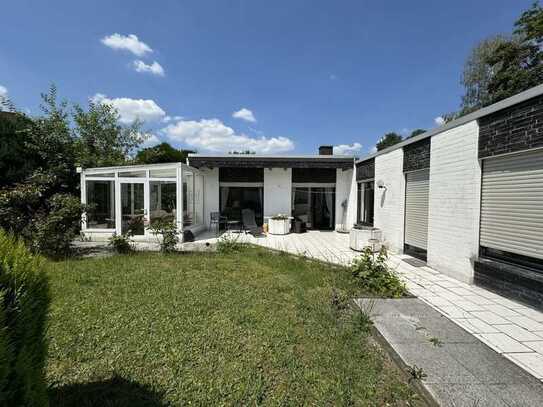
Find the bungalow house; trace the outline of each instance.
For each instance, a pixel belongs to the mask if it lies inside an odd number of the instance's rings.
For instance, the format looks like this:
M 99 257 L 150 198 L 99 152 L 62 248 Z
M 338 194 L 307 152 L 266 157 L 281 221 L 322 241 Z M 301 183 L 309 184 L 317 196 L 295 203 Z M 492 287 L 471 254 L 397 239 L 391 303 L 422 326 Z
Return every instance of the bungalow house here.
M 379 228 L 384 243 L 394 252 L 410 254 L 426 261 L 428 265 L 457 279 L 481 284 L 540 305 L 543 300 L 543 84 L 358 160 L 353 157 L 333 155 L 331 146 L 322 146 L 316 156 L 218 155 L 192 154 L 185 163 L 81 169 L 81 200 L 93 206 L 83 219 L 83 234 L 90 239 L 100 239 L 132 229 L 137 240 L 150 238 L 143 222 L 151 222 L 156 217 L 171 216 L 180 230 L 190 230 L 196 234 L 210 227 L 211 213 L 219 212 L 229 219 L 238 220 L 242 209 L 251 209 L 257 223 L 263 224 L 269 217 L 281 213 L 303 220 L 310 229 L 331 230 L 349 230 L 356 224 Z

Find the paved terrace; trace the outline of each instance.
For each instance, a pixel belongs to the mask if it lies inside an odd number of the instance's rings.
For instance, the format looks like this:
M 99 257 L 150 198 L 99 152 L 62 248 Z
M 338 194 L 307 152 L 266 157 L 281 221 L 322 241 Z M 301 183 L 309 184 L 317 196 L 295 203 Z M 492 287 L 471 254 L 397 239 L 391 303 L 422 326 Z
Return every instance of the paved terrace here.
M 541 381 L 543 381 L 543 313 L 479 287 L 461 282 L 432 269 L 424 263 L 406 255 L 391 255 L 389 263 L 403 278 L 409 291 L 438 312 L 445 316 L 497 352 L 501 354 Z M 250 235 L 234 234 L 244 241 L 273 249 L 280 250 L 338 264 L 348 265 L 359 253 L 349 249 L 349 235 L 335 232 L 310 231 L 304 234 L 291 234 L 283 236 L 268 235 L 256 238 Z M 197 242 L 213 242 L 217 239 L 213 234 L 207 233 L 197 237 Z

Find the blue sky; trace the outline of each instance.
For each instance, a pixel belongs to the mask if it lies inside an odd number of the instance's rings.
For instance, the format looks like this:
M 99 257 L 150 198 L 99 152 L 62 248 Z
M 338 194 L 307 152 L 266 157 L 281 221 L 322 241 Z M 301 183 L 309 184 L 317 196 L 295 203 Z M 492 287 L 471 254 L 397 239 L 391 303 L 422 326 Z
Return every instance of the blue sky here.
M 413 129 L 436 127 L 434 119 L 441 114 L 458 108 L 462 91 L 459 81 L 463 64 L 471 48 L 481 39 L 494 34 L 511 32 L 514 21 L 533 0 L 375 1 L 251 1 L 247 0 L 197 1 L 18 1 L 3 3 L 0 30 L 0 91 L 6 93 L 18 107 L 37 114 L 40 94 L 54 81 L 62 96 L 71 101 L 85 103 L 89 98 L 118 106 L 125 122 L 137 116 L 146 119 L 145 128 L 153 135 L 149 143 L 165 140 L 176 146 L 194 148 L 201 152 L 216 152 L 248 148 L 263 153 L 315 153 L 319 144 L 354 145 L 356 155 L 365 155 L 384 133 L 394 131 L 405 133 Z

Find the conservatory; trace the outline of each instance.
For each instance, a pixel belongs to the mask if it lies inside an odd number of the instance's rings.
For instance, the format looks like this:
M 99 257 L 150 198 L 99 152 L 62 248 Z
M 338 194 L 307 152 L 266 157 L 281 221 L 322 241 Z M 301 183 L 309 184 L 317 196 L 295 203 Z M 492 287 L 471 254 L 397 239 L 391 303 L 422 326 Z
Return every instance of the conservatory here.
M 195 234 L 204 229 L 203 214 L 203 177 L 199 170 L 182 163 L 159 164 L 93 168 L 86 169 L 78 168 L 81 178 L 81 201 L 87 208 L 82 220 L 82 233 L 85 238 L 91 240 L 104 240 L 115 234 L 131 234 L 135 240 L 149 240 L 155 237 L 148 228 L 154 221 L 161 220 L 170 221 L 176 225 L 179 233 L 189 229 Z

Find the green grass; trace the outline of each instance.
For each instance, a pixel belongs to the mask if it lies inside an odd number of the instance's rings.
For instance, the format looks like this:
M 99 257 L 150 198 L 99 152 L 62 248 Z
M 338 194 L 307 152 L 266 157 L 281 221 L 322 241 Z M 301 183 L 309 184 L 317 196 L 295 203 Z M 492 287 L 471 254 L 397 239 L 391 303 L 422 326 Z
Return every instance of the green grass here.
M 82 406 L 245 405 L 401 405 L 414 399 L 413 393 L 368 333 L 367 321 L 350 307 L 337 306 L 337 293 L 353 297 L 353 284 L 348 270 L 258 248 L 247 248 L 242 253 L 222 254 L 170 254 L 143 253 L 98 259 L 72 260 L 48 263 L 53 299 L 50 318 L 47 376 L 52 406 Z

